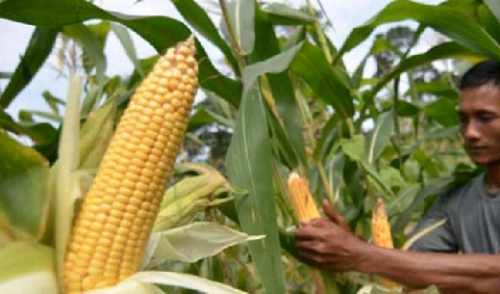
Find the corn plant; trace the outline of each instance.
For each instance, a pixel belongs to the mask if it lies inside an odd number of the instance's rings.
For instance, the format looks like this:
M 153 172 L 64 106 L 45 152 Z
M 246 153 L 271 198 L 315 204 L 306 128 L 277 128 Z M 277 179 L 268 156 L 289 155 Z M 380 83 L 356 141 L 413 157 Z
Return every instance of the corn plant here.
M 232 137 L 223 161 L 218 158 L 216 169 L 187 169 L 179 163 L 177 176 L 179 197 L 171 189 L 165 195 L 151 235 L 140 238 L 149 241 L 141 268 L 149 270 L 122 281 L 117 287 L 126 291 L 162 291 L 151 282 L 186 286 L 198 276 L 221 282 L 251 293 L 395 293 L 403 290 L 383 288 L 383 280 L 360 274 L 322 275 L 296 258 L 290 231 L 297 223 L 302 212 L 294 207 L 287 181 L 290 174 L 304 179 L 316 204 L 325 198 L 333 203 L 357 235 L 375 244 L 379 237 L 371 231 L 372 212 L 378 212 L 377 200 L 388 204 L 383 228 L 396 248 L 407 248 L 407 232 L 441 191 L 476 172 L 467 160 L 458 135 L 457 120 L 441 113 L 453 113 L 458 95 L 452 81 L 457 72 L 443 72 L 440 79 L 416 81 L 414 69 L 445 59 L 454 59 L 465 64 L 489 57 L 500 57 L 499 11 L 495 1 L 448 0 L 439 5 L 427 5 L 406 0 L 393 1 L 363 25 L 354 29 L 338 49 L 328 35 L 329 22 L 311 0 L 301 8 L 262 1 L 210 1 L 210 11 L 222 17 L 221 27 L 216 26 L 200 0 L 172 0 L 184 21 L 158 16 L 134 17 L 106 11 L 84 0 L 7 0 L 0 3 L 0 17 L 36 26 L 20 66 L 7 78 L 11 80 L 0 96 L 0 123 L 6 148 L 1 148 L 4 171 L 0 186 L 9 185 L 0 194 L 2 256 L 11 256 L 11 260 L 0 265 L 21 264 L 19 272 L 0 277 L 0 287 L 29 273 L 40 280 L 40 289 L 55 289 L 60 285 L 65 246 L 73 220 L 73 212 L 92 199 L 92 192 L 87 191 L 101 162 L 118 122 L 128 117 L 124 113 L 133 93 L 143 94 L 138 86 L 160 57 L 155 55 L 143 60 L 137 59 L 127 34 L 130 29 L 146 40 L 160 53 L 186 39 L 192 33 L 216 46 L 224 55 L 224 75 L 213 66 L 200 42 L 195 42 L 200 90 L 207 94 L 207 108 L 194 106 L 184 146 L 208 144 L 196 137 L 197 131 L 215 124 L 225 129 Z M 64 44 L 76 41 L 82 58 L 72 58 L 73 68 L 80 66 L 83 72 L 85 97 L 79 106 L 81 80 L 72 74 L 67 99 L 60 99 L 47 93 L 43 94 L 53 113 L 24 112 L 17 121 L 4 111 L 36 73 L 52 50 L 58 36 L 63 36 Z M 194 220 L 216 220 L 242 232 L 231 231 L 241 241 L 225 243 L 194 258 L 180 258 L 193 264 L 165 261 L 173 255 L 164 241 L 167 229 Z M 419 25 L 408 46 L 402 50 L 385 38 L 378 38 L 353 73 L 344 64 L 344 55 L 367 39 L 378 26 L 412 19 Z M 102 50 L 109 30 L 118 35 L 136 69 L 127 80 L 105 76 L 106 58 Z M 376 77 L 366 77 L 366 62 L 383 52 L 394 54 L 396 63 Z M 426 27 L 445 36 L 446 40 L 419 54 L 412 53 Z M 120 266 L 117 270 L 94 271 L 117 280 L 132 274 Z M 175 282 L 164 270 L 194 273 Z M 33 147 L 22 146 L 6 134 L 30 138 Z M 54 124 L 38 123 L 35 117 L 51 118 Z M 33 267 L 26 261 L 37 257 L 41 262 Z M 252 241 L 220 252 L 223 248 L 248 240 Z M 196 288 L 208 292 L 237 291 Z M 23 202 L 14 201 L 18 195 L 24 195 Z M 100 20 L 100 24 L 87 24 L 92 19 Z M 29 172 L 30 176 L 7 176 Z M 186 256 L 177 247 L 177 256 Z M 100 283 L 89 279 L 84 283 Z M 65 107 L 65 116 L 58 110 Z M 78 246 L 71 249 L 82 253 Z M 427 293 L 437 293 L 434 287 Z

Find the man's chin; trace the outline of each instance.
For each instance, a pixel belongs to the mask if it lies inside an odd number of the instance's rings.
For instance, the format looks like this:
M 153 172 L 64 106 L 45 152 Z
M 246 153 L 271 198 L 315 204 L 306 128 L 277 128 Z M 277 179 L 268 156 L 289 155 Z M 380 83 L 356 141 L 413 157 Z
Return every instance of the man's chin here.
M 480 167 L 488 168 L 489 167 L 500 166 L 500 159 L 492 159 L 491 157 L 487 158 L 475 157 L 471 157 L 472 162 L 477 166 Z
M 490 161 L 483 158 L 477 157 L 471 157 L 471 159 L 474 163 L 474 164 L 478 166 L 485 167 L 489 165 L 490 163 Z

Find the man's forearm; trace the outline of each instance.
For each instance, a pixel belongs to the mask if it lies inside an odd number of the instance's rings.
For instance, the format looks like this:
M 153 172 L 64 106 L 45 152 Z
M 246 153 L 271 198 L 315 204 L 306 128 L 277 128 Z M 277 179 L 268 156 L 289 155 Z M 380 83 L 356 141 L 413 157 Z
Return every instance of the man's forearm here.
M 358 271 L 379 275 L 393 280 L 410 287 L 415 288 L 423 288 L 431 285 L 435 285 L 441 290 L 445 292 L 458 293 L 498 293 L 500 286 L 500 255 L 474 254 L 461 255 L 457 254 L 422 253 L 412 252 L 406 252 L 398 250 L 391 250 L 368 245 L 363 247 L 361 254 Z

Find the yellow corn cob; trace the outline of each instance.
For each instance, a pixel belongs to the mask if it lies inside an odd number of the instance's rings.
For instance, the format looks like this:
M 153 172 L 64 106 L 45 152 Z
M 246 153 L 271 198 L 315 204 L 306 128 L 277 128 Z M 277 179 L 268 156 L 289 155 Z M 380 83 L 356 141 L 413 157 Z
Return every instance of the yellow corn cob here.
M 386 209 L 384 201 L 379 197 L 373 211 L 372 220 L 372 231 L 373 243 L 378 246 L 393 249 L 393 244 L 391 232 L 390 225 L 388 221 L 386 213 Z
M 306 221 L 318 218 L 320 218 L 320 214 L 315 202 L 309 190 L 307 182 L 303 179 L 296 173 L 292 172 L 289 176 L 287 183 L 288 187 L 291 197 L 292 203 L 300 221 Z
M 308 221 L 314 219 L 321 218 L 320 214 L 315 202 L 310 192 L 307 182 L 302 178 L 295 172 L 292 172 L 288 178 L 287 184 L 288 188 L 291 198 L 294 209 L 298 217 L 299 221 Z M 315 290 L 316 293 L 323 293 L 325 288 L 325 284 L 324 280 L 320 271 L 316 269 L 311 269 L 310 274 L 316 289 Z
M 197 86 L 198 65 L 194 57 L 195 52 L 194 35 L 189 39 L 167 50 L 166 54 L 159 59 L 150 73 L 134 94 L 127 109 L 121 119 L 102 161 L 93 184 L 85 198 L 74 225 L 67 249 L 63 276 L 65 289 L 69 292 L 78 292 L 111 286 L 135 273 L 140 262 L 151 231 L 175 160 L 181 145 Z
M 394 248 L 391 231 L 390 224 L 387 217 L 386 211 L 386 207 L 382 198 L 378 198 L 375 206 L 373 210 L 372 219 L 372 227 L 371 225 L 372 232 L 373 244 L 377 246 L 392 249 Z M 398 284 L 392 281 L 387 279 L 381 278 L 379 280 L 382 285 L 388 288 L 393 288 L 398 287 Z

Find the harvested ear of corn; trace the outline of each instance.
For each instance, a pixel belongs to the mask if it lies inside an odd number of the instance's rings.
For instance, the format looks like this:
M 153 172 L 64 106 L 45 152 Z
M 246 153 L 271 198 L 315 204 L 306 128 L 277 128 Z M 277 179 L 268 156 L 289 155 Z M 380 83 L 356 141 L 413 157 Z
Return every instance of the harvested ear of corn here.
M 321 216 L 313 197 L 310 192 L 308 184 L 305 179 L 301 178 L 296 172 L 292 172 L 288 178 L 287 184 L 292 204 L 299 220 L 300 221 L 308 221 L 314 219 L 320 218 Z M 336 285 L 330 285 L 331 276 L 330 278 L 326 272 L 322 272 L 316 269 L 311 269 L 310 274 L 316 289 L 315 293 L 324 293 L 325 288 L 328 284 L 329 293 L 336 293 Z
M 320 214 L 315 202 L 309 190 L 307 182 L 303 179 L 296 173 L 292 172 L 289 176 L 287 183 L 292 202 L 294 209 L 297 214 L 299 221 L 306 221 L 318 218 L 320 218 Z
M 372 219 L 372 227 L 371 225 L 372 232 L 373 244 L 377 246 L 392 249 L 394 248 L 393 243 L 391 231 L 390 224 L 387 217 L 386 208 L 384 201 L 379 197 L 373 210 Z M 399 286 L 398 284 L 392 281 L 387 279 L 382 278 L 378 281 L 384 286 L 388 288 L 395 288 Z
M 150 234 L 177 155 L 180 149 L 197 87 L 198 66 L 195 57 L 195 48 L 194 35 L 187 40 L 169 49 L 158 61 L 132 97 L 128 107 L 121 119 L 100 165 L 99 170 L 76 218 L 67 249 L 63 276 L 65 290 L 71 293 L 112 286 L 135 273 L 141 261 Z

